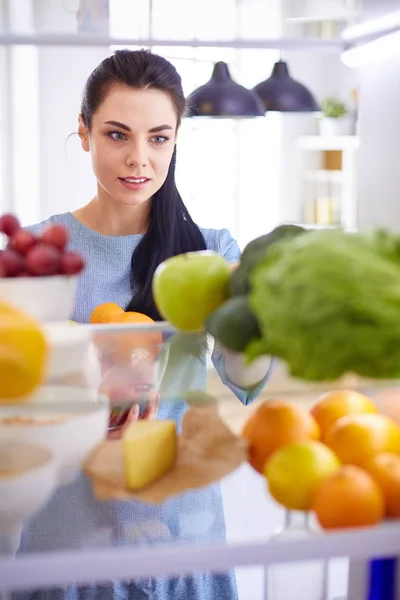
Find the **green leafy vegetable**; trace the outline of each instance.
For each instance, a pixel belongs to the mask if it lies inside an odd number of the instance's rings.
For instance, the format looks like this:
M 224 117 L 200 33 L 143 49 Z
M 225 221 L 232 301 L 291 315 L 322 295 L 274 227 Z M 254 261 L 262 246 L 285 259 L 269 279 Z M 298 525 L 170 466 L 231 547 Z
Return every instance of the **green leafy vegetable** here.
M 382 229 L 377 229 L 368 234 L 367 238 L 371 244 L 373 250 L 385 258 L 392 260 L 398 265 L 400 266 L 400 237 L 392 232 Z
M 285 224 L 277 227 L 270 232 L 253 240 L 247 244 L 242 253 L 239 267 L 232 274 L 230 285 L 230 292 L 232 296 L 241 296 L 247 294 L 250 290 L 250 276 L 253 269 L 264 258 L 271 247 L 276 243 L 284 239 L 291 238 L 307 231 L 299 225 Z
M 265 258 L 252 272 L 249 302 L 262 331 L 262 340 L 250 343 L 245 350 L 250 360 L 261 354 L 272 354 L 285 360 L 293 376 L 312 381 L 334 380 L 349 372 L 372 378 L 400 377 L 400 240 L 396 236 L 382 232 L 365 235 L 337 231 L 310 232 L 274 245 Z

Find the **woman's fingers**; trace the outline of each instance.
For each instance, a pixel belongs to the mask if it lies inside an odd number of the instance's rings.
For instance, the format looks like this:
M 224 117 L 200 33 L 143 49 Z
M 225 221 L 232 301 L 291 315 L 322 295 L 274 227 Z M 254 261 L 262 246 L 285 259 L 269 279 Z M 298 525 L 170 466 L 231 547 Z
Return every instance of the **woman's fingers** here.
M 126 417 L 124 412 L 125 421 L 121 424 L 114 420 L 110 423 L 112 427 L 108 433 L 108 439 L 120 439 L 126 429 L 130 424 L 139 420 L 149 420 L 156 419 L 160 403 L 160 393 L 154 393 L 149 400 L 147 400 L 144 411 L 140 414 L 140 404 L 133 404 Z
M 142 420 L 143 419 L 151 420 L 157 417 L 160 401 L 160 393 L 154 393 L 151 399 L 147 401 L 145 409 L 139 418 Z
M 124 428 L 128 427 L 132 422 L 136 422 L 139 418 L 140 408 L 138 404 L 134 404 L 130 410 L 124 425 Z
M 137 421 L 139 417 L 140 408 L 138 404 L 134 404 L 130 410 L 123 425 L 118 426 L 114 429 L 110 429 L 107 435 L 108 439 L 120 439 L 128 426 L 132 423 Z

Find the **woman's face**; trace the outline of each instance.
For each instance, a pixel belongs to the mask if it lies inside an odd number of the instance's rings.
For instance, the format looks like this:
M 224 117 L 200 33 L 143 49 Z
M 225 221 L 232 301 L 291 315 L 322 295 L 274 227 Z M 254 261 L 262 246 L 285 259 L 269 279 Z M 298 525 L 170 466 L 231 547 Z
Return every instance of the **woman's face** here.
M 139 205 L 145 202 L 158 191 L 166 179 L 176 140 L 177 116 L 175 108 L 169 95 L 162 91 L 154 89 L 137 90 L 124 86 L 116 86 L 110 90 L 106 97 L 93 116 L 91 130 L 86 129 L 80 117 L 79 132 L 84 150 L 91 153 L 93 169 L 98 182 L 98 192 L 105 197 L 126 205 Z

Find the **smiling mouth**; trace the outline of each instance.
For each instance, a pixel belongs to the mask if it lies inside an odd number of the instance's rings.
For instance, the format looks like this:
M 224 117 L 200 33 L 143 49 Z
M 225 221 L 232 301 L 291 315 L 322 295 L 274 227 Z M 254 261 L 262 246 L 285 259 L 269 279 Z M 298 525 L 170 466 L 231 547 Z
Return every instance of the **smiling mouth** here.
M 144 177 L 142 178 L 119 178 L 119 179 L 128 183 L 135 184 L 142 183 L 146 183 L 144 182 L 149 181 L 149 178 Z

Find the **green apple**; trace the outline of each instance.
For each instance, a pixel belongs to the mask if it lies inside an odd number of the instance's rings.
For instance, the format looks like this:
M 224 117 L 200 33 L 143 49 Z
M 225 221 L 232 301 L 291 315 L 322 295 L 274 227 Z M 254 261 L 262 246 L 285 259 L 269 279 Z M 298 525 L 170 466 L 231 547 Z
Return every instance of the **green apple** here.
M 191 252 L 172 257 L 161 263 L 154 274 L 153 283 L 153 297 L 158 310 L 162 317 L 179 330 L 191 332 L 203 331 L 206 318 L 227 299 L 232 270 L 228 262 L 216 252 L 208 250 Z

